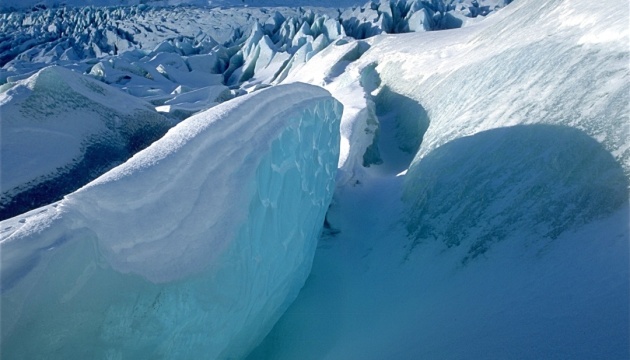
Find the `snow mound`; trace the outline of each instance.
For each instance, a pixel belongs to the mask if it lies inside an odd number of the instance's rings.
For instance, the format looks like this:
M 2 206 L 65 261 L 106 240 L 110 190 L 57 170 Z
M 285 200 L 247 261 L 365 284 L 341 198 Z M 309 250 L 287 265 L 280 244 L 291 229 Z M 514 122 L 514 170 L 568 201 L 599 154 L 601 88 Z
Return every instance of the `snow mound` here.
M 166 132 L 171 124 L 147 103 L 121 92 L 95 80 L 60 67 L 47 67 L 25 80 L 6 85 L 0 96 L 1 125 L 0 146 L 2 157 L 0 181 L 3 185 L 0 206 L 0 218 L 7 218 L 56 200 L 82 186 L 156 140 Z
M 180 123 L 158 142 L 55 205 L 3 222 L 2 265 L 3 287 L 3 356 L 27 356 L 32 351 L 49 353 L 60 359 L 79 355 L 91 357 L 137 355 L 173 358 L 230 358 L 244 355 L 270 328 L 298 292 L 309 272 L 317 238 L 332 196 L 338 155 L 340 106 L 327 92 L 307 84 L 279 86 L 231 101 Z M 51 314 L 32 327 L 28 319 L 42 311 Z M 54 330 L 59 336 L 52 340 L 47 334 Z M 24 330 L 32 335 L 20 336 Z
M 192 117 L 174 127 L 162 139 L 58 203 L 3 222 L 2 252 L 2 344 L 4 356 L 28 358 L 44 352 L 55 358 L 134 358 L 139 356 L 155 358 L 236 358 L 244 356 L 269 330 L 293 300 L 309 274 L 317 238 L 333 193 L 339 150 L 340 104 L 321 88 L 303 84 L 278 86 L 239 98 Z
M 206 266 L 209 256 L 217 256 L 226 241 L 231 239 L 247 213 L 241 211 L 252 197 L 259 200 L 264 208 L 277 208 L 277 203 L 290 194 L 300 196 L 300 191 L 291 193 L 291 186 L 297 185 L 307 198 L 313 196 L 313 205 L 324 208 L 325 196 L 310 188 L 329 191 L 326 179 L 336 172 L 336 166 L 330 166 L 329 160 L 338 157 L 334 139 L 334 112 L 339 110 L 324 91 L 317 91 L 315 87 L 299 84 L 294 86 L 281 86 L 256 96 L 239 98 L 214 111 L 193 116 L 174 128 L 151 147 L 68 197 L 67 202 L 75 205 L 87 218 L 95 220 L 87 226 L 99 235 L 101 247 L 111 264 L 120 271 L 137 273 L 155 281 L 170 281 L 200 270 Z M 151 255 L 156 258 L 141 257 L 143 251 L 152 254 L 158 249 L 166 249 L 174 236 L 189 247 L 186 256 L 172 251 Z M 255 169 L 260 166 L 256 183 L 259 187 L 257 196 L 250 192 Z M 108 215 L 120 225 L 120 235 L 108 227 Z M 191 214 L 205 214 L 205 221 L 196 223 L 186 219 Z M 177 270 L 178 264 L 187 264 L 187 270 L 180 274 Z M 132 227 L 140 236 L 123 236 Z M 301 207 L 296 204 L 292 214 L 297 215 Z M 209 233 L 216 234 L 210 239 L 201 235 Z M 273 175 L 281 175 L 279 182 L 273 180 Z M 300 176 L 311 178 L 296 183 Z M 282 103 L 281 111 L 271 110 Z M 136 215 L 130 217 L 120 215 L 128 212 Z M 319 118 L 329 121 L 317 123 Z M 270 146 L 278 136 L 279 141 Z M 271 156 L 262 158 L 269 151 Z

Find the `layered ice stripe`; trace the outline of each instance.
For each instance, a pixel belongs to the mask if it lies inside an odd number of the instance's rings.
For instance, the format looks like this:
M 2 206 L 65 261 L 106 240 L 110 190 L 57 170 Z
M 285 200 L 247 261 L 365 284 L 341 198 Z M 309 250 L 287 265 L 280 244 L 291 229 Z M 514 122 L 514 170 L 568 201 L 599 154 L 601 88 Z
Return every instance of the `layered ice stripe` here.
M 32 358 L 44 352 L 54 358 L 232 358 L 244 356 L 266 334 L 295 297 L 309 273 L 317 238 L 333 193 L 339 153 L 339 124 L 342 106 L 321 88 L 299 83 L 277 86 L 238 98 L 190 118 L 170 130 L 164 138 L 60 202 L 2 222 L 2 341 L 3 357 Z

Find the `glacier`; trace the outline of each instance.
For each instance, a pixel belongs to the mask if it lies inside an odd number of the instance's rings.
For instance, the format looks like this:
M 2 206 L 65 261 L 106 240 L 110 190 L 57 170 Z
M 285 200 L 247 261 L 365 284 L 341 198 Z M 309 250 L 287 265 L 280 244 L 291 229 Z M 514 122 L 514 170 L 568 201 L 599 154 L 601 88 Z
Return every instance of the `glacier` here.
M 36 358 L 43 353 L 52 358 L 242 358 L 265 335 L 295 297 L 309 273 L 317 238 L 333 194 L 339 151 L 339 124 L 342 108 L 325 90 L 306 84 L 281 85 L 233 100 L 181 122 L 159 140 L 127 161 L 54 204 L 2 222 L 2 352 L 7 357 Z
M 370 1 L 361 6 L 336 7 L 344 6 L 343 2 L 326 7 L 321 4 L 296 8 L 294 3 L 276 4 L 276 8 L 264 8 L 265 4 L 259 2 L 257 7 L 241 7 L 239 2 L 227 8 L 191 1 L 192 6 L 166 7 L 141 4 L 134 6 L 119 6 L 117 1 L 104 0 L 105 4 L 113 7 L 54 7 L 27 12 L 0 12 L 0 44 L 0 83 L 12 76 L 23 76 L 51 63 L 90 70 L 94 59 L 107 60 L 137 49 L 145 55 L 154 55 L 161 52 L 173 52 L 184 56 L 213 54 L 224 64 L 243 65 L 242 53 L 233 50 L 243 46 L 257 24 L 262 26 L 273 51 L 293 57 L 299 48 L 315 47 L 307 52 L 316 52 L 335 39 L 346 36 L 361 39 L 381 34 L 437 30 L 471 25 L 508 4 L 508 0 L 437 1 L 397 0 Z M 10 2 L 3 2 L 0 6 L 11 7 Z M 216 69 L 223 73 L 227 68 L 220 66 Z
M 58 202 L 0 223 L 3 333 L 2 351 L 36 359 L 46 353 L 30 345 L 41 342 L 51 357 L 309 359 L 630 358 L 630 95 L 628 7 L 619 1 L 385 0 L 360 4 L 323 0 L 310 3 L 260 0 L 257 7 L 249 0 L 173 1 L 124 6 L 113 0 L 97 0 L 106 7 L 57 8 L 51 0 L 33 11 L 0 13 L 0 83 L 3 89 L 12 88 L 52 64 L 73 70 L 72 75 L 107 84 L 107 88 L 139 98 L 176 126 L 161 140 L 113 170 Z M 287 135 L 267 127 L 266 115 L 292 114 L 297 102 L 314 105 L 297 117 L 335 117 L 334 126 L 314 137 Z M 317 183 L 322 192 L 301 191 L 295 173 L 315 165 L 305 177 Z M 296 149 L 310 156 L 313 151 L 331 151 L 324 162 L 295 159 Z M 254 139 L 260 136 L 274 141 L 264 152 Z M 271 233 L 294 234 L 282 239 Z

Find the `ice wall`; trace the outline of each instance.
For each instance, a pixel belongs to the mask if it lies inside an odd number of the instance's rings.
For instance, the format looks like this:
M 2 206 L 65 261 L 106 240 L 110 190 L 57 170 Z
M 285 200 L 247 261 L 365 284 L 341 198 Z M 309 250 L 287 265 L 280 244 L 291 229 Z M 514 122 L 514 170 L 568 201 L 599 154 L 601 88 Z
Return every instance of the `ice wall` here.
M 263 337 L 296 296 L 309 272 L 317 238 L 333 193 L 339 150 L 340 104 L 323 89 L 303 84 L 278 86 L 230 101 L 182 122 L 149 148 L 56 204 L 2 222 L 2 356 L 28 359 L 45 353 L 52 358 L 237 358 L 245 355 Z
M 477 268 L 507 262 L 499 268 L 516 284 L 514 291 L 498 283 L 478 291 L 488 298 L 496 297 L 494 308 L 511 308 L 511 320 L 493 310 L 478 310 L 494 324 L 476 333 L 482 339 L 501 337 L 501 351 L 492 340 L 476 343 L 479 350 L 468 350 L 469 354 L 493 353 L 500 357 L 548 357 L 553 353 L 568 357 L 598 357 L 621 358 L 628 355 L 628 315 L 630 311 L 628 280 L 628 213 L 630 173 L 629 121 L 630 87 L 627 6 L 611 0 L 604 3 L 549 1 L 541 9 L 526 1 L 514 3 L 479 27 L 451 34 L 430 34 L 412 45 L 423 49 L 422 53 L 394 38 L 375 43 L 365 56 L 368 62 L 372 51 L 394 52 L 377 66 L 382 81 L 394 91 L 410 97 L 428 110 L 429 127 L 406 175 L 403 194 L 407 239 L 405 260 L 414 264 L 429 253 L 442 252 L 462 276 L 473 276 Z M 423 357 L 446 357 L 437 345 L 418 351 Z M 472 317 L 465 315 L 456 317 L 461 325 Z M 522 272 L 517 268 L 531 265 L 532 271 Z M 563 311 L 562 319 L 554 316 Z M 589 329 L 585 337 L 581 329 Z M 524 308 L 512 304 L 527 304 Z

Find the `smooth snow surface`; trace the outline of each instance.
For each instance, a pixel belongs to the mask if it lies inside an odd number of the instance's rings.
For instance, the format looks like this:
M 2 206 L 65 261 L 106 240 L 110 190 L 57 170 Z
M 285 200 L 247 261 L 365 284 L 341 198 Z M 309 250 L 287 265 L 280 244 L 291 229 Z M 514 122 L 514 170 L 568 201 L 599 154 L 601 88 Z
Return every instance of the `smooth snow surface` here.
M 8 358 L 37 358 L 41 353 L 52 358 L 236 358 L 244 356 L 263 337 L 296 296 L 309 273 L 315 247 L 333 191 L 339 150 L 339 123 L 342 107 L 325 90 L 305 84 L 278 86 L 240 98 L 185 120 L 148 148 L 60 202 L 2 222 L 2 352 Z

